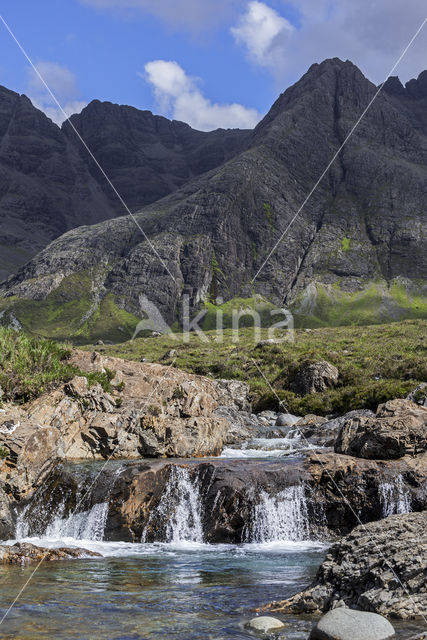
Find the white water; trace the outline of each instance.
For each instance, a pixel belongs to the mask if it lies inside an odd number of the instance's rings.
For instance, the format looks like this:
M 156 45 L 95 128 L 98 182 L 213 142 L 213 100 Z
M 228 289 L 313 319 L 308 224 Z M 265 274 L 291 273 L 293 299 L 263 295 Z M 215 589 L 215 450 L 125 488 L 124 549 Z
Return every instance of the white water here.
M 77 513 L 73 513 L 64 518 L 64 504 L 60 505 L 51 523 L 47 525 L 46 529 L 42 537 L 46 540 L 56 540 L 65 538 L 77 540 L 86 540 L 103 541 L 105 527 L 108 514 L 108 502 L 95 504 L 90 510 Z M 30 526 L 26 518 L 27 508 L 20 515 L 17 520 L 15 536 L 17 540 L 27 538 Z
M 300 454 L 305 451 L 316 448 L 303 440 L 297 431 L 291 431 L 286 437 L 280 438 L 256 438 L 243 444 L 240 449 L 234 448 L 225 448 L 219 457 L 223 458 L 277 458 Z
M 260 494 L 259 501 L 254 507 L 253 521 L 247 536 L 251 540 L 258 543 L 270 543 L 288 541 L 295 542 L 309 539 L 309 522 L 304 486 L 290 486 L 273 497 L 264 492 Z
M 188 469 L 177 466 L 171 466 L 167 485 L 158 505 L 151 514 L 146 528 L 142 535 L 142 542 L 146 542 L 147 532 L 154 518 L 166 523 L 165 534 L 165 541 L 169 543 L 177 543 L 186 542 L 203 543 L 203 531 L 201 515 L 201 502 L 198 484 L 191 477 Z
M 381 483 L 379 486 L 379 495 L 383 513 L 383 517 L 387 517 L 396 514 L 402 514 L 411 512 L 411 499 L 409 491 L 405 488 L 402 475 L 398 474 L 394 483 Z

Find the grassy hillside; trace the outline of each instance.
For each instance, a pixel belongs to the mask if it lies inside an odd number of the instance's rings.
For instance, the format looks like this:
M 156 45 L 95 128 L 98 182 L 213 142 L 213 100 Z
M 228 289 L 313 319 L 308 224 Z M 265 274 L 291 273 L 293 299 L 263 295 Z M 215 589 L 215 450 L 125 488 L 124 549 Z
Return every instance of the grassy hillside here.
M 322 414 L 337 413 L 363 407 L 375 409 L 378 403 L 394 397 L 403 397 L 419 383 L 427 380 L 427 349 L 426 342 L 427 324 L 425 320 L 408 320 L 391 324 L 360 327 L 340 327 L 296 330 L 294 343 L 271 344 L 255 346 L 252 329 L 241 329 L 239 343 L 232 343 L 232 331 L 225 331 L 223 343 L 217 342 L 215 332 L 207 332 L 209 342 L 203 343 L 195 334 L 190 334 L 188 345 L 180 339 L 175 340 L 168 336 L 141 338 L 120 345 L 95 347 L 106 354 L 136 360 L 145 359 L 175 366 L 194 373 L 213 376 L 219 378 L 233 378 L 249 382 L 256 409 L 278 408 L 277 394 L 291 412 L 298 414 L 313 413 Z M 325 359 L 338 367 L 340 374 L 339 386 L 324 393 L 301 397 L 289 390 L 292 378 L 304 362 Z M 177 356 L 169 357 L 169 350 L 176 350 Z M 267 331 L 263 329 L 262 337 L 267 338 Z

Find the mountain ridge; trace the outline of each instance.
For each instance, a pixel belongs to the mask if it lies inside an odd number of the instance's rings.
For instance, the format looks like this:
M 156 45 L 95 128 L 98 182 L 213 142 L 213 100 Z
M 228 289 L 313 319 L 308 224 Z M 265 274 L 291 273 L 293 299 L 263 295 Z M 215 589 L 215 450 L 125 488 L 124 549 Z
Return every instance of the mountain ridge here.
M 62 289 L 67 279 L 83 274 L 97 290 L 98 301 L 108 299 L 119 309 L 137 319 L 141 294 L 157 306 L 170 324 L 182 320 L 181 299 L 186 292 L 192 313 L 207 301 L 214 303 L 218 295 L 226 301 L 260 295 L 275 304 L 289 304 L 302 323 L 361 323 L 426 316 L 426 253 L 423 232 L 427 178 L 427 136 L 422 110 L 425 100 L 425 71 L 410 85 L 410 94 L 396 93 L 394 79 L 389 81 L 276 250 L 254 283 L 250 282 L 354 124 L 377 90 L 354 64 L 334 58 L 312 66 L 297 83 L 284 92 L 253 131 L 245 134 L 243 149 L 217 167 L 196 177 L 166 196 L 135 214 L 151 243 L 141 238 L 130 219 L 120 218 L 69 232 L 40 253 L 2 288 L 3 306 L 9 297 L 42 302 Z M 153 252 L 150 243 L 167 266 L 173 281 Z M 94 297 L 89 291 L 88 304 Z

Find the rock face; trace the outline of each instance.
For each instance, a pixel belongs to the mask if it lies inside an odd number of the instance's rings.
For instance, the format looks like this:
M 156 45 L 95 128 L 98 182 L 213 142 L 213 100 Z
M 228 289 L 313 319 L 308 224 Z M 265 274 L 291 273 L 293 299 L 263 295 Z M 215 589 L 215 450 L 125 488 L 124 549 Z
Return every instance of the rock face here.
M 0 246 L 0 282 L 55 238 L 69 230 L 82 225 L 93 224 L 126 213 L 115 194 L 87 154 L 68 123 L 61 129 L 31 104 L 27 97 L 0 86 Z M 195 176 L 221 164 L 242 148 L 248 133 L 243 131 L 223 130 L 207 133 L 196 131 L 184 123 L 175 122 L 130 107 L 92 101 L 79 115 L 72 116 L 73 124 L 88 144 L 132 212 L 168 194 Z
M 285 601 L 273 603 L 266 608 L 271 611 L 320 613 L 332 609 L 340 603 L 359 609 L 401 619 L 418 618 L 426 613 L 427 577 L 425 562 L 427 547 L 426 529 L 427 525 L 427 512 L 391 516 L 383 520 L 356 527 L 352 532 L 333 545 L 318 572 L 314 583 L 305 591 L 296 595 Z
M 356 417 L 346 421 L 340 431 L 335 446 L 335 452 L 366 458 L 377 459 L 395 459 L 406 455 L 416 455 L 427 450 L 427 408 L 417 405 L 409 400 L 395 399 L 378 406 L 376 417 Z
M 310 634 L 309 640 L 388 640 L 395 636 L 395 632 L 389 621 L 378 614 L 356 611 L 345 607 L 341 607 L 329 612 L 321 618 L 319 622 L 315 625 Z
M 41 481 L 45 470 L 56 457 L 100 459 L 104 458 L 179 457 L 217 455 L 221 452 L 230 427 L 229 422 L 215 412 L 222 404 L 228 402 L 233 410 L 235 398 L 227 393 L 224 384 L 219 395 L 215 383 L 208 379 L 188 374 L 171 367 L 148 363 L 137 363 L 114 358 L 104 358 L 95 353 L 74 352 L 73 363 L 89 373 L 109 369 L 115 371 L 112 394 L 104 392 L 99 384 L 89 387 L 86 377 L 76 377 L 62 388 L 43 396 L 24 409 L 11 408 L 4 415 L 19 425 L 11 432 L 0 433 L 0 445 L 10 451 L 6 461 L 12 468 L 11 475 L 16 475 L 25 486 L 34 486 Z
M 303 365 L 296 375 L 292 385 L 292 390 L 301 395 L 305 395 L 324 391 L 337 385 L 339 376 L 338 368 L 325 361 L 314 362 Z
M 155 249 L 136 232 L 134 223 L 126 217 L 69 232 L 55 241 L 15 275 L 2 290 L 3 296 L 42 300 L 56 291 L 64 278 L 97 272 L 98 278 L 91 282 L 99 300 L 110 294 L 117 305 L 136 315 L 140 314 L 140 296 L 144 296 L 160 310 L 168 324 L 182 319 L 182 297 L 187 294 L 191 311 L 197 310 L 204 299 L 250 297 L 257 293 L 282 306 L 284 302 L 303 318 L 315 316 L 321 322 L 333 321 L 340 304 L 346 312 L 339 316 L 340 323 L 351 321 L 358 308 L 370 303 L 371 319 L 400 318 L 403 314 L 421 315 L 413 296 L 424 296 L 427 267 L 424 202 L 427 173 L 427 123 L 424 115 L 427 96 L 422 75 L 401 92 L 383 90 L 295 223 L 287 231 L 287 243 L 281 243 L 252 285 L 251 281 L 272 248 L 285 231 L 322 167 L 326 167 L 362 110 L 377 90 L 352 63 L 333 59 L 312 66 L 302 79 L 280 96 L 267 115 L 245 139 L 243 149 L 229 161 L 193 179 L 180 189 L 137 212 L 137 219 Z M 121 176 L 110 142 L 103 137 L 111 129 L 96 124 L 95 114 L 102 106 L 96 103 L 87 114 L 74 120 L 95 135 L 101 149 L 125 185 L 130 184 L 127 175 Z M 123 135 L 121 113 L 111 108 L 111 128 Z M 140 149 L 132 150 L 129 159 L 140 156 Z M 399 296 L 407 297 L 406 309 L 399 302 Z M 127 168 L 128 148 L 122 161 Z M 335 314 L 327 312 L 329 302 Z M 129 128 L 122 138 L 129 139 Z
M 50 549 L 39 547 L 29 543 L 16 543 L 13 545 L 0 545 L 0 563 L 7 564 L 22 564 L 30 562 L 50 561 L 90 557 L 101 557 L 101 554 L 81 548 L 69 548 L 65 547 Z

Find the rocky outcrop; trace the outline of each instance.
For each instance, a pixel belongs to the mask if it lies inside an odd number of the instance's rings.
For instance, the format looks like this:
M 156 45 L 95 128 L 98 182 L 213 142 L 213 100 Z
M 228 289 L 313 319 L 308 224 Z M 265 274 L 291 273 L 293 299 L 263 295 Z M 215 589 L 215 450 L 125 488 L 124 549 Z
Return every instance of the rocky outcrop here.
M 426 613 L 427 583 L 427 573 L 425 568 L 427 512 L 391 516 L 384 520 L 356 527 L 351 533 L 332 546 L 325 560 L 319 569 L 314 583 L 305 591 L 296 595 L 285 601 L 273 603 L 266 608 L 274 612 L 319 613 L 327 611 L 342 603 L 350 607 L 401 619 L 418 618 Z
M 34 545 L 30 543 L 18 543 L 11 545 L 0 545 L 0 563 L 5 564 L 17 564 L 21 565 L 27 563 L 45 561 L 52 561 L 70 559 L 86 558 L 91 557 L 101 557 L 100 553 L 81 548 L 74 548 L 63 547 L 52 549 L 40 547 Z
M 105 392 L 99 384 L 89 385 L 87 377 L 77 376 L 60 388 L 46 394 L 24 407 L 5 405 L 0 426 L 0 446 L 7 454 L 0 467 L 0 479 L 4 480 L 8 495 L 18 499 L 27 498 L 43 481 L 57 459 L 128 459 L 146 457 L 200 457 L 220 454 L 225 443 L 254 435 L 256 421 L 247 411 L 247 423 L 243 430 L 241 417 L 235 406 L 248 406 L 246 384 L 223 381 L 219 384 L 206 378 L 185 373 L 175 368 L 149 363 L 141 363 L 103 357 L 96 353 L 75 351 L 71 362 L 87 373 L 114 371 L 110 392 Z M 4 526 L 8 531 L 9 526 L 8 511 L 6 507 Z
M 354 410 L 336 418 L 330 419 L 319 417 L 311 416 L 306 416 L 295 423 L 295 428 L 299 434 L 309 442 L 311 446 L 333 448 L 338 436 L 341 428 L 348 420 L 361 417 L 374 417 L 375 415 L 371 410 Z
M 319 361 L 312 363 L 304 363 L 296 373 L 291 386 L 292 390 L 296 393 L 303 396 L 305 395 L 324 391 L 337 385 L 339 376 L 338 369 L 326 361 Z
M 347 534 L 358 524 L 380 519 L 387 515 L 404 511 L 419 511 L 427 509 L 427 486 L 425 481 L 427 468 L 427 453 L 414 458 L 408 456 L 396 461 L 369 460 L 331 453 L 318 452 L 307 456 L 304 465 L 310 475 L 310 483 L 315 493 L 317 505 L 323 513 L 329 529 L 335 535 Z
M 364 458 L 377 459 L 396 459 L 406 455 L 416 455 L 427 450 L 427 408 L 418 405 L 408 400 L 396 399 L 387 402 L 379 406 L 375 417 L 355 417 L 345 422 L 339 433 L 335 446 L 335 452 Z

